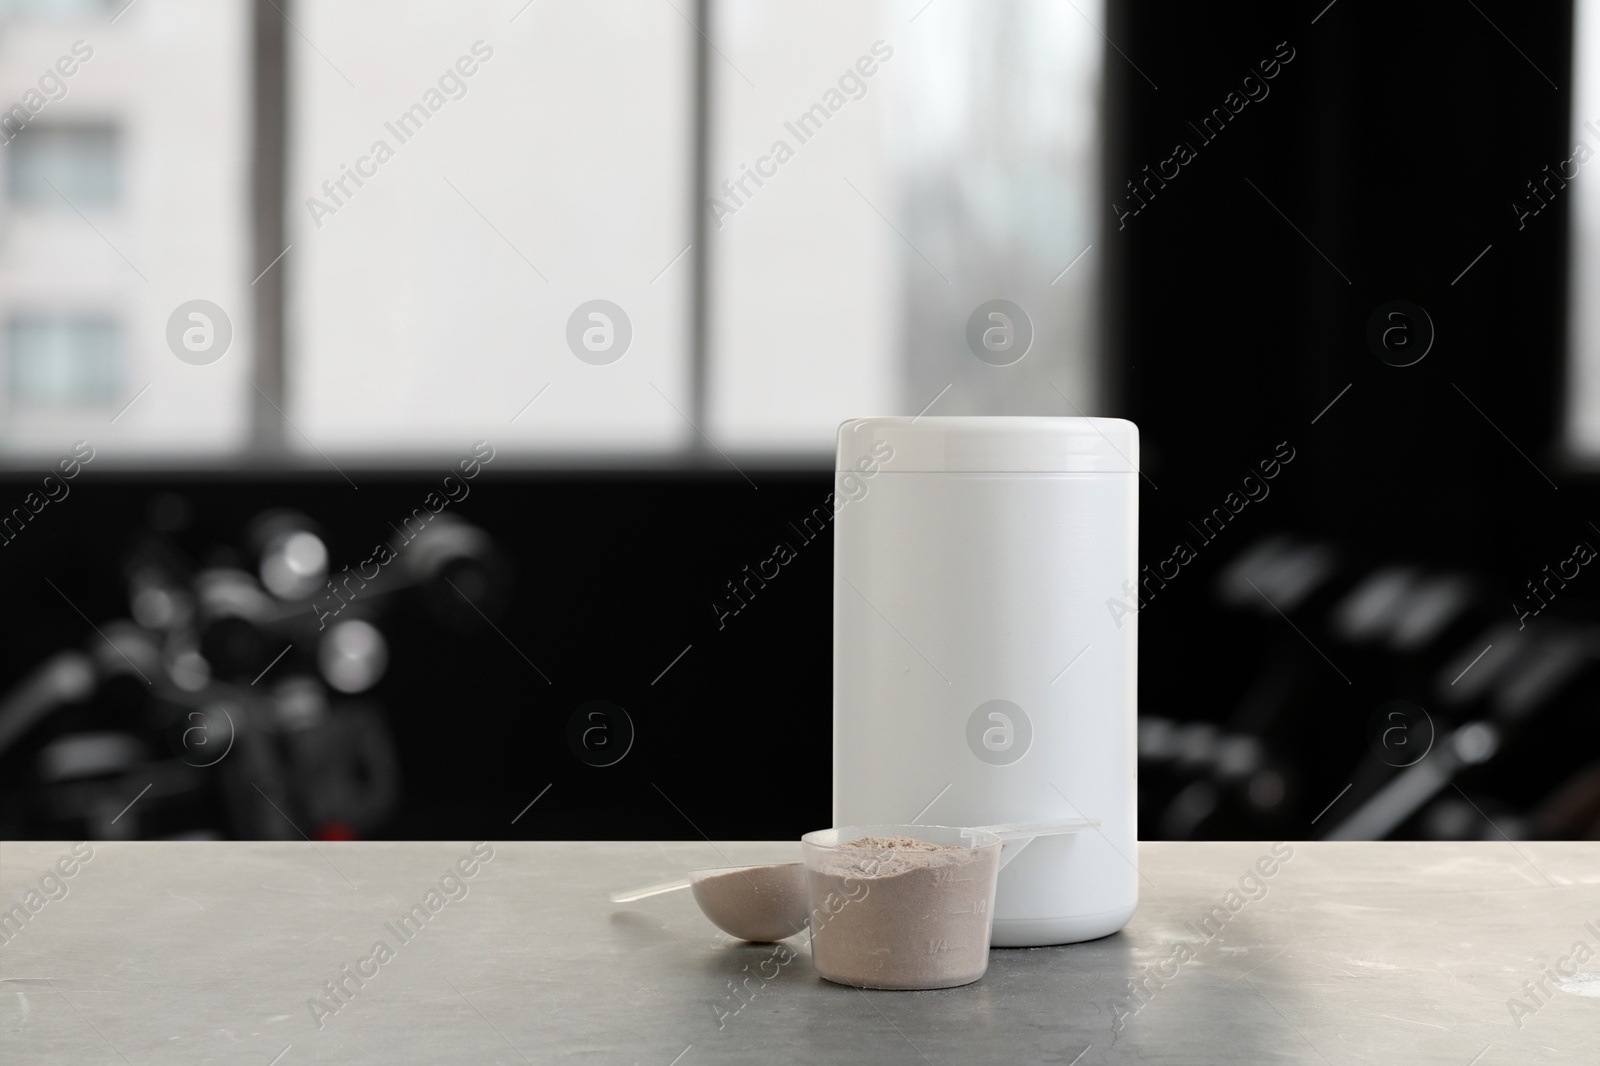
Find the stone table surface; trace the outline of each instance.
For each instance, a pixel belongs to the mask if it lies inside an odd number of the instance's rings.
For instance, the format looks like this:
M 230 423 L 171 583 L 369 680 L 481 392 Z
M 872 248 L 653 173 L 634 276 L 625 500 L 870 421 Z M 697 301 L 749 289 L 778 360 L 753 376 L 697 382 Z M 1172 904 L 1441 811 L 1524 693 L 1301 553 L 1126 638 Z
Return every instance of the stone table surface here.
M 675 877 L 695 867 L 799 858 L 794 842 L 530 842 L 474 843 L 96 843 L 81 863 L 68 843 L 4 842 L 0 854 L 0 1062 L 81 1064 L 534 1063 L 556 1061 L 694 1066 L 705 1063 L 1440 1063 L 1444 1064 L 1600 1063 L 1600 845 L 1589 843 L 1297 843 L 1269 878 L 1256 872 L 1271 843 L 1147 843 L 1140 846 L 1142 906 L 1123 933 L 1077 946 L 993 951 L 987 976 L 966 988 L 920 992 L 864 992 L 820 980 L 798 938 L 787 949 L 735 943 L 704 920 L 686 891 L 613 906 L 607 892 Z M 415 905 L 425 917 L 398 925 Z

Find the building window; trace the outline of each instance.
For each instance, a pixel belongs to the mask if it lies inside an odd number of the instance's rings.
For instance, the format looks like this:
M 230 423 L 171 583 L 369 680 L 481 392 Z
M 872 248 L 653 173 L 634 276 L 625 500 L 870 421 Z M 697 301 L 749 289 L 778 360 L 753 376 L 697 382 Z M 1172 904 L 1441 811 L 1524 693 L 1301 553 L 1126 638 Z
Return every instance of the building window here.
M 26 409 L 102 405 L 113 402 L 120 389 L 120 338 L 117 323 L 109 318 L 62 315 L 12 318 L 6 332 L 8 363 L 8 388 L 12 409 Z
M 0 0 L 0 14 L 14 18 L 43 18 L 58 19 L 92 17 L 100 17 L 113 8 L 113 0 Z M 125 4 L 128 0 L 120 0 Z
M 74 207 L 110 205 L 116 201 L 119 187 L 117 131 L 108 125 L 60 126 L 35 126 L 18 133 L 13 127 L 13 112 L 0 117 L 13 140 L 7 145 L 8 193 L 13 204 L 32 206 L 60 206 L 63 197 Z

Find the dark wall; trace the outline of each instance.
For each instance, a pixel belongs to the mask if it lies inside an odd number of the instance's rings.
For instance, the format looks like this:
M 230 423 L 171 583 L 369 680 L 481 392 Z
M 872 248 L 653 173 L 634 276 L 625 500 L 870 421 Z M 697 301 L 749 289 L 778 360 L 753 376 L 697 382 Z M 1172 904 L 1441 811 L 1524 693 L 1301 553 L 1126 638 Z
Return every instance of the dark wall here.
M 1113 38 L 1160 87 L 1157 91 L 1112 52 L 1114 99 L 1110 192 L 1126 203 L 1124 182 L 1171 155 L 1176 140 L 1195 144 L 1199 155 L 1119 231 L 1113 218 L 1105 242 L 1114 264 L 1114 360 L 1126 414 L 1144 426 L 1147 470 L 1162 489 L 1146 501 L 1153 535 L 1182 515 L 1209 507 L 1232 475 L 1287 438 L 1306 453 L 1298 477 L 1318 486 L 1283 515 L 1340 538 L 1459 564 L 1524 549 L 1543 516 L 1582 521 L 1578 500 L 1559 508 L 1551 479 L 1579 495 L 1559 456 L 1567 203 L 1558 193 L 1549 208 L 1520 222 L 1510 205 L 1528 197 L 1524 184 L 1569 156 L 1569 5 L 1339 2 L 1324 10 L 1324 2 L 1293 4 L 1114 4 Z M 1397 299 L 1425 308 L 1436 335 L 1426 359 L 1405 368 L 1380 362 L 1365 336 L 1374 311 Z M 1286 48 L 1295 57 L 1207 144 L 1192 129 L 1258 66 Z M 1314 426 L 1311 421 L 1349 384 L 1350 390 Z
M 505 603 L 490 622 L 417 591 L 377 600 L 354 596 L 349 611 L 372 619 L 390 642 L 390 670 L 368 699 L 379 706 L 399 750 L 401 803 L 375 832 L 399 837 L 527 837 L 754 838 L 794 835 L 829 823 L 828 761 L 831 539 L 824 528 L 832 475 L 751 471 L 759 491 L 736 473 L 534 475 L 490 467 L 471 483 L 470 496 L 446 510 L 490 532 L 500 553 L 494 579 Z M 175 490 L 192 505 L 192 521 L 165 539 L 197 565 L 253 564 L 243 541 L 251 518 L 271 507 L 294 507 L 315 519 L 327 539 L 335 571 L 362 561 L 437 487 L 444 472 L 399 476 L 349 470 L 359 492 L 337 476 L 97 475 L 91 466 L 0 552 L 0 595 L 12 609 L 0 674 L 10 682 L 63 645 L 64 634 L 83 647 L 103 645 L 83 616 L 102 626 L 129 613 L 124 560 L 147 529 L 152 502 Z M 148 740 L 151 761 L 175 754 L 137 709 L 91 701 L 0 761 L 0 777 L 20 786 L 46 738 L 68 729 L 133 729 Z M 590 700 L 610 700 L 624 709 L 637 731 L 631 752 L 613 767 L 581 763 L 566 739 L 571 713 Z M 200 793 L 180 795 L 163 821 L 149 795 L 134 809 L 163 831 L 233 827 Z M 779 540 L 796 548 L 796 555 L 735 614 L 726 586 L 769 558 Z M 235 673 L 240 689 L 291 639 L 306 649 L 319 637 L 308 605 L 301 634 L 264 640 Z M 13 794 L 5 835 L 38 835 L 56 826 L 44 811 L 19 809 Z M 315 665 L 296 651 L 272 668 L 255 689 Z M 20 501 L 37 477 L 0 479 L 0 498 Z M 123 789 L 130 800 L 146 780 L 135 773 Z M 514 818 L 549 784 L 550 791 L 511 827 Z M 301 824 L 309 835 L 340 828 Z
M 1142 552 L 1153 565 L 1187 542 L 1199 557 L 1150 597 L 1142 620 L 1141 714 L 1174 726 L 1149 740 L 1165 754 L 1146 766 L 1141 826 L 1147 837 L 1325 831 L 1401 772 L 1376 754 L 1367 728 L 1380 708 L 1399 698 L 1426 712 L 1442 751 L 1459 725 L 1490 722 L 1500 747 L 1488 762 L 1463 768 L 1441 795 L 1460 810 L 1423 809 L 1398 830 L 1426 836 L 1465 811 L 1474 832 L 1493 833 L 1470 803 L 1531 834 L 1579 831 L 1549 812 L 1593 758 L 1592 605 L 1580 579 L 1524 631 L 1497 637 L 1527 583 L 1596 536 L 1593 480 L 1576 470 L 1561 446 L 1567 200 L 1554 180 L 1538 213 L 1527 185 L 1570 157 L 1570 4 L 1313 2 L 1292 4 L 1113 4 L 1111 75 L 1109 194 L 1125 208 L 1138 205 L 1125 188 L 1187 141 L 1197 155 L 1128 218 L 1108 212 L 1113 374 L 1125 413 L 1145 434 Z M 1305 598 L 1277 603 L 1227 569 L 1254 543 L 1281 532 L 1336 561 Z M 1386 572 L 1408 574 L 1412 590 L 1385 602 L 1390 621 L 1425 606 L 1423 592 L 1464 588 L 1457 610 L 1415 644 L 1392 632 L 1357 632 L 1339 615 Z M 1290 798 L 1273 814 L 1234 795 L 1218 773 L 1216 739 L 1198 726 L 1267 740 Z M 1284 441 L 1297 457 L 1213 539 L 1194 526 Z M 1192 126 L 1241 89 L 1253 94 L 1208 142 Z M 1557 660 L 1556 684 L 1529 707 L 1509 695 Z M 1493 643 L 1469 681 L 1451 683 L 1458 669 Z M 1387 348 L 1370 336 L 1373 321 L 1400 327 Z M 1269 81 L 1243 78 L 1293 51 Z M 1309 819 L 1350 786 L 1315 831 Z M 1400 320 L 1382 316 L 1392 301 L 1408 301 Z M 1584 817 L 1600 828 L 1600 808 L 1583 801 Z M 1570 662 L 1548 648 L 1579 647 Z

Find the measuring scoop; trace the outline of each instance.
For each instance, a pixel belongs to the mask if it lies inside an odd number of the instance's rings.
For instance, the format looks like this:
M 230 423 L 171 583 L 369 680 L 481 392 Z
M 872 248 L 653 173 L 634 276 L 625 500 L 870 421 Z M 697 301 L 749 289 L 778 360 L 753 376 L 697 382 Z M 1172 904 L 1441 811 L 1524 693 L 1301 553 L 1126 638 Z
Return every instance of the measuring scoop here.
M 839 984 L 876 989 L 931 989 L 955 987 L 980 980 L 988 966 L 998 873 L 1038 836 L 1071 834 L 1098 827 L 1098 822 L 1080 818 L 972 827 L 905 825 L 848 826 L 807 833 L 802 839 L 811 906 L 811 953 L 817 974 Z
M 698 906 L 713 924 L 735 938 L 756 942 L 771 942 L 804 932 L 811 914 L 804 862 L 706 868 L 692 871 L 689 876 L 637 889 L 611 893 L 611 903 L 628 903 L 691 887 Z M 969 848 L 992 842 L 989 838 L 998 838 L 1002 846 L 999 869 L 1009 863 L 1037 836 L 1070 834 L 1099 827 L 1098 819 L 1071 819 L 951 829 Z M 935 827 L 903 826 L 894 828 L 906 835 Z
M 695 900 L 706 917 L 718 928 L 739 939 L 755 942 L 773 942 L 806 931 L 809 909 L 803 862 L 795 862 L 699 869 L 682 878 L 634 890 L 610 894 L 612 903 L 626 903 L 691 887 Z

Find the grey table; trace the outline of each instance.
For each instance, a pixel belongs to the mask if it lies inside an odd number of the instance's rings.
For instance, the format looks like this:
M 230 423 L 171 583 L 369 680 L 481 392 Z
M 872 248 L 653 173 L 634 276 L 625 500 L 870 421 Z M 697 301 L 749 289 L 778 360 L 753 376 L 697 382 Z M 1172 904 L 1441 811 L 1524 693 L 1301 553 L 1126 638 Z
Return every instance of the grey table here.
M 0 845 L 0 904 L 8 909 L 0 955 L 0 1062 L 92 1064 L 511 1063 L 572 1061 L 690 1066 L 726 1062 L 1383 1063 L 1600 1063 L 1600 845 L 1575 843 L 1301 844 L 1271 878 L 1247 879 L 1267 843 L 1142 844 L 1142 907 L 1124 933 L 1085 945 L 993 952 L 988 974 L 975 985 L 945 991 L 864 993 L 819 980 L 806 954 L 732 942 L 703 920 L 687 892 L 614 907 L 606 892 L 671 877 L 696 866 L 796 858 L 795 843 L 495 843 L 491 860 L 474 863 L 470 843 L 102 843 L 65 879 L 56 867 L 71 845 L 27 842 Z M 755 993 L 736 999 L 733 984 L 753 973 Z

